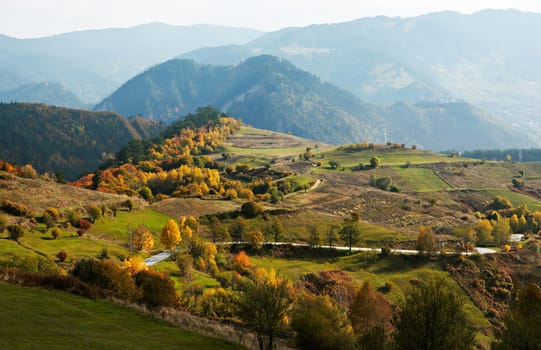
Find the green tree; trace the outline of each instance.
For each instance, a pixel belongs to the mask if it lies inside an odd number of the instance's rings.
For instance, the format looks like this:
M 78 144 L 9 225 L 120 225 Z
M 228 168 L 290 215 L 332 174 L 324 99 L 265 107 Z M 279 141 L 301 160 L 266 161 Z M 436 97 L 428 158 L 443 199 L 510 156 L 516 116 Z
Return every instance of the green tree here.
M 263 212 L 263 207 L 259 204 L 252 201 L 251 201 L 244 203 L 241 207 L 241 213 L 248 218 L 254 218 Z
M 357 222 L 347 221 L 342 226 L 339 232 L 339 234 L 344 242 L 346 243 L 349 248 L 350 254 L 352 250 L 352 246 L 360 241 L 361 233 L 360 228 Z
M 246 232 L 246 224 L 244 219 L 240 216 L 230 225 L 230 226 L 229 230 L 231 235 L 232 240 L 235 242 L 242 242 L 244 238 L 244 236 Z
M 265 237 L 267 241 L 273 241 L 276 243 L 282 239 L 284 231 L 284 229 L 283 225 L 281 221 L 278 217 L 274 216 L 273 217 L 270 223 L 265 227 L 264 232 Z
M 380 159 L 377 157 L 372 157 L 370 160 L 370 164 L 372 168 L 376 168 L 380 163 Z
M 295 303 L 291 313 L 291 327 L 296 333 L 295 338 L 298 349 L 339 350 L 346 350 L 355 348 L 355 344 L 351 326 L 343 310 L 328 296 L 301 295 Z
M 255 274 L 254 280 L 250 280 L 241 286 L 238 304 L 238 317 L 248 326 L 256 332 L 260 350 L 270 350 L 274 349 L 274 339 L 276 332 L 284 327 L 287 313 L 291 306 L 293 299 L 292 287 L 289 281 L 277 277 L 273 269 L 268 272 L 264 269 L 258 269 Z
M 327 228 L 326 239 L 326 240 L 328 243 L 329 248 L 332 248 L 334 243 L 336 242 L 338 236 L 337 232 L 339 228 L 339 227 L 335 225 L 331 225 Z
M 180 231 L 178 226 L 175 220 L 171 219 L 167 221 L 167 222 L 162 231 L 160 238 L 160 242 L 164 245 L 166 249 L 170 249 L 178 244 L 181 240 Z
M 473 348 L 475 331 L 464 310 L 464 301 L 456 288 L 447 284 L 443 278 L 434 278 L 418 285 L 406 296 L 405 303 L 394 321 L 396 327 L 395 338 L 396 348 L 402 350 L 428 350 L 439 349 L 460 350 Z
M 541 349 L 541 332 L 539 332 L 541 321 L 541 290 L 539 286 L 533 283 L 529 283 L 518 290 L 511 305 L 510 309 L 504 320 L 504 327 L 503 331 L 497 334 L 497 341 L 494 345 L 494 349 L 499 350 L 512 350 L 516 349 L 533 350 L 537 350 Z
M 231 237 L 228 230 L 226 226 L 221 223 L 217 216 L 212 216 L 210 222 L 210 227 L 209 227 L 213 243 L 230 241 Z
M 94 205 L 90 207 L 89 206 L 88 212 L 90 219 L 92 223 L 95 223 L 96 220 L 102 217 L 102 213 L 101 208 L 95 205 Z
M 321 236 L 318 230 L 317 226 L 311 224 L 307 227 L 309 235 L 308 239 L 308 243 L 311 248 L 317 248 L 321 246 Z
M 8 224 L 8 219 L 6 215 L 2 214 L 0 214 L 0 234 L 3 234 Z
M 329 160 L 329 165 L 331 169 L 337 169 L 340 165 L 339 163 L 333 160 L 331 160 L 330 162 Z
M 139 195 L 147 201 L 149 202 L 153 200 L 154 196 L 153 197 L 152 190 L 147 186 L 143 186 L 138 190 Z
M 23 228 L 19 225 L 8 225 L 7 228 L 9 235 L 9 239 L 16 241 L 17 241 L 24 236 L 24 232 Z

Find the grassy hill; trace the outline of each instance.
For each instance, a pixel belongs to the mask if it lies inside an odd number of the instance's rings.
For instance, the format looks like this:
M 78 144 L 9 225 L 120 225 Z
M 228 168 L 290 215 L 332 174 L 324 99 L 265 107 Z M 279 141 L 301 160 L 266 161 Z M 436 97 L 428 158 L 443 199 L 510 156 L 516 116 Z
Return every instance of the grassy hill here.
M 92 300 L 57 291 L 25 287 L 1 282 L 0 287 L 3 302 L 0 308 L 0 321 L 3 325 L 0 330 L 0 347 L 4 349 L 29 349 L 33 348 L 46 349 L 145 349 L 156 347 L 163 349 L 241 349 L 241 347 L 225 341 L 203 336 L 177 328 L 124 307 L 105 301 Z
M 59 237 L 54 239 L 41 221 L 9 216 L 10 223 L 22 222 L 26 233 L 18 242 L 0 238 L 0 265 L 25 267 L 37 271 L 56 265 L 69 270 L 79 258 L 103 256 L 104 249 L 114 261 L 123 261 L 132 254 L 145 258 L 164 248 L 159 241 L 162 228 L 170 218 L 193 216 L 199 219 L 192 241 L 184 236 L 180 246 L 181 258 L 188 256 L 194 258 L 190 274 L 185 273 L 185 262 L 174 257 L 151 267 L 170 276 L 184 306 L 196 315 L 236 322 L 240 319 L 229 308 L 240 284 L 259 267 L 276 269 L 277 274 L 316 293 L 327 294 L 347 308 L 351 292 L 367 281 L 394 307 L 399 306 L 414 286 L 431 277 L 439 277 L 466 299 L 464 308 L 476 331 L 476 346 L 487 350 L 509 306 L 514 285 L 530 278 L 539 278 L 535 231 L 526 242 L 495 246 L 502 252 L 488 256 L 435 255 L 431 257 L 389 253 L 361 252 L 349 254 L 345 251 L 268 244 L 259 249 L 250 244 L 231 246 L 218 244 L 215 250 L 209 243 L 214 239 L 214 233 L 226 228 L 231 232 L 240 221 L 244 231 L 243 241 L 256 231 L 267 232 L 266 241 L 275 240 L 270 229 L 278 219 L 284 228 L 279 241 L 298 243 L 311 242 L 314 232 L 319 235 L 321 247 L 329 245 L 330 232 L 336 233 L 332 245 L 344 245 L 345 241 L 336 234 L 354 212 L 360 213 L 360 240 L 352 245 L 415 249 L 420 226 L 430 226 L 439 241 L 452 240 L 448 245 L 438 249 L 462 250 L 457 241 L 464 238 L 464 232 L 475 231 L 480 218 L 497 216 L 486 208 L 499 195 L 511 200 L 511 207 L 499 211 L 503 223 L 513 212 L 528 212 L 522 203 L 529 207 L 528 222 L 534 223 L 533 210 L 540 209 L 541 164 L 537 163 L 519 163 L 482 161 L 409 148 L 402 145 L 357 144 L 334 146 L 286 134 L 243 126 L 236 132 L 224 134 L 212 148 L 205 148 L 204 138 L 208 136 L 210 125 L 215 136 L 230 118 L 202 119 L 203 124 L 194 124 L 200 134 L 192 135 L 185 129 L 177 139 L 188 144 L 195 139 L 212 167 L 219 173 L 221 183 L 228 187 L 233 182 L 240 186 L 278 186 L 281 181 L 290 180 L 289 186 L 305 185 L 294 191 L 287 191 L 275 201 L 262 197 L 260 203 L 265 211 L 253 217 L 243 214 L 241 207 L 249 198 L 220 196 L 218 185 L 214 194 L 196 195 L 187 192 L 149 198 L 150 205 L 134 197 L 136 209 L 129 211 L 124 208 L 97 220 L 82 238 L 71 227 L 62 228 Z M 110 203 L 127 197 L 89 191 L 36 180 L 20 179 L 10 175 L 0 181 L 0 198 L 27 203 L 35 212 L 54 205 L 60 209 Z M 176 159 L 178 147 L 149 148 L 160 151 L 143 154 L 144 161 L 136 164 L 126 163 L 125 174 L 139 167 L 146 172 L 155 160 L 161 166 L 169 166 L 167 156 Z M 140 224 L 148 226 L 156 244 L 151 251 L 135 251 L 128 249 L 129 232 Z M 396 186 L 395 191 L 374 186 L 374 179 L 387 178 Z M 248 267 L 241 268 L 236 255 L 242 249 L 250 256 Z M 67 260 L 60 264 L 55 256 L 61 249 L 68 253 Z M 90 347 L 103 341 L 91 333 Z M 199 120 L 193 114 L 177 127 Z M 512 185 L 513 178 L 522 180 L 522 188 Z M 29 307 L 40 311 L 42 306 L 35 301 Z M 116 311 L 110 311 L 111 320 L 122 316 Z M 376 167 L 369 166 L 373 157 L 380 159 Z M 36 340 L 45 335 L 39 329 L 35 331 Z M 121 178 L 108 177 L 108 181 L 122 183 Z M 163 139 L 165 145 L 176 145 L 167 139 Z M 189 187 L 190 177 L 181 183 Z M 77 200 L 85 197 L 85 201 L 77 205 Z M 92 306 L 86 300 L 83 309 Z M 484 245 L 496 245 L 494 240 Z

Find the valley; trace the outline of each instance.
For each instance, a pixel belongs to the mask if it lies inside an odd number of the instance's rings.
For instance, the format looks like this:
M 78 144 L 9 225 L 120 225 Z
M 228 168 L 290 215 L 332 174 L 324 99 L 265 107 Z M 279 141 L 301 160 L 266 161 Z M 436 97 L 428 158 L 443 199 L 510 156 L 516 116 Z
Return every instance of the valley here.
M 459 10 L 459 4 L 429 4 L 442 12 L 427 13 L 401 2 L 399 13 L 389 13 L 378 3 L 377 17 L 365 2 L 301 3 L 215 2 L 103 3 L 99 1 L 74 5 L 20 4 L 14 0 L 0 9 L 0 30 L 41 25 L 37 34 L 0 37 L 0 349 L 175 349 L 344 350 L 461 349 L 492 350 L 537 349 L 541 347 L 541 156 L 539 134 L 541 79 L 540 13 L 507 9 Z M 77 31 L 52 33 L 72 23 Z
M 152 191 L 150 196 L 136 189 L 110 194 L 34 179 L 26 179 L 4 171 L 0 183 L 0 199 L 26 204 L 32 213 L 43 213 L 53 207 L 59 210 L 60 233 L 53 235 L 39 215 L 32 219 L 8 215 L 8 224 L 16 224 L 24 228 L 24 235 L 16 240 L 0 239 L 0 261 L 5 280 L 12 280 L 8 272 L 13 268 L 52 274 L 59 269 L 69 271 L 83 259 L 111 259 L 139 271 L 137 258 L 146 259 L 167 248 L 163 238 L 163 228 L 172 219 L 181 223 L 190 217 L 191 226 L 180 226 L 182 240 L 170 257 L 145 269 L 168 274 L 185 311 L 216 320 L 235 320 L 235 327 L 242 327 L 232 310 L 206 309 L 209 302 L 216 307 L 234 307 L 222 298 L 236 291 L 231 272 L 262 269 L 275 271 L 278 275 L 297 284 L 312 278 L 321 286 L 312 293 L 326 293 L 343 305 L 350 303 L 351 294 L 345 299 L 334 293 L 350 293 L 364 283 L 369 283 L 393 305 L 400 305 L 416 280 L 441 278 L 465 298 L 464 309 L 475 328 L 475 347 L 488 348 L 508 308 L 507 302 L 515 279 L 539 277 L 539 236 L 524 226 L 526 241 L 510 243 L 510 216 L 521 213 L 531 225 L 536 225 L 541 201 L 535 194 L 541 176 L 539 163 L 525 163 L 482 161 L 409 148 L 398 144 L 355 144 L 336 146 L 277 132 L 241 126 L 215 146 L 217 150 L 204 156 L 214 160 L 223 170 L 222 176 L 240 180 L 239 197 L 224 197 L 222 190 L 191 195 L 180 190 L 169 196 Z M 508 226 L 507 237 L 495 244 L 497 236 L 481 241 L 482 222 L 494 214 L 489 210 L 497 198 L 510 198 L 510 206 L 498 209 Z M 419 249 L 419 231 L 428 226 L 436 242 L 429 254 L 413 255 L 401 253 L 401 249 Z M 190 246 L 210 247 L 221 241 L 243 242 L 226 245 L 216 244 L 216 255 L 200 255 L 187 276 L 182 257 L 198 254 Z M 349 239 L 343 232 L 353 213 L 359 213 L 351 246 L 383 248 L 370 251 L 327 249 L 326 246 L 348 246 Z M 145 249 L 136 248 L 130 239 L 142 226 L 151 233 L 153 244 Z M 71 212 L 94 222 L 80 236 L 66 219 Z M 244 204 L 257 199 L 262 211 L 254 216 L 246 211 Z M 477 255 L 468 241 L 499 253 L 483 256 Z M 280 189 L 275 198 L 256 189 L 265 184 L 271 188 Z M 199 114 L 187 118 L 186 126 L 213 111 L 200 109 Z M 501 272 L 491 278 L 475 273 L 475 268 Z M 104 192 L 119 191 L 121 187 L 95 183 Z M 249 261 L 237 266 L 234 259 L 247 252 Z M 293 345 L 285 332 L 280 347 Z M 473 252 L 472 256 L 448 255 L 444 252 Z M 520 177 L 523 184 L 520 189 L 513 186 L 512 180 Z M 380 178 L 386 178 L 393 187 L 382 188 Z M 101 208 L 100 215 L 94 217 L 89 207 Z M 106 170 L 96 173 L 102 181 L 107 181 Z M 132 179 L 117 177 L 117 181 L 132 183 L 139 175 Z M 138 166 L 152 162 L 146 155 Z M 486 289 L 474 287 L 480 278 Z M 218 330 L 213 335 L 226 339 L 225 334 Z M 243 345 L 250 348 L 255 344 L 242 341 Z M 17 277 L 21 284 L 27 284 L 24 277 Z M 252 194 L 244 197 L 246 185 Z M 154 152 L 167 150 L 153 146 Z M 232 186 L 222 178 L 223 186 Z

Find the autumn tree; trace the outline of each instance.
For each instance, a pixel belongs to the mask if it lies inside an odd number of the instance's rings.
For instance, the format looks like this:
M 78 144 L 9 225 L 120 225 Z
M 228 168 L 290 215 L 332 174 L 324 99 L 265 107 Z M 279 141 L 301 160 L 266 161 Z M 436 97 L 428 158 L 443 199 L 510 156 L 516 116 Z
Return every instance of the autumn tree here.
M 347 245 L 349 248 L 350 254 L 352 250 L 352 245 L 357 244 L 360 240 L 361 233 L 360 228 L 357 222 L 352 222 L 351 220 L 347 220 L 342 226 L 339 232 L 342 239 Z
M 464 309 L 464 300 L 455 287 L 447 284 L 443 278 L 435 278 L 416 285 L 411 292 L 406 295 L 405 302 L 394 321 L 396 329 L 395 336 L 395 344 L 397 349 L 404 350 L 421 350 L 444 349 L 456 350 L 471 349 L 474 343 L 475 331 Z
M 139 250 L 147 250 L 151 249 L 154 245 L 154 239 L 152 234 L 149 229 L 145 226 L 141 224 L 131 233 L 132 243 L 132 247 Z
M 479 244 L 488 244 L 492 243 L 494 238 L 492 235 L 493 228 L 491 223 L 488 219 L 485 219 L 478 221 L 475 227 L 475 229 Z
M 493 223 L 493 234 L 495 243 L 499 246 L 500 245 L 509 241 L 511 236 L 511 228 L 509 224 L 509 219 L 502 219 Z
M 251 279 L 241 286 L 238 304 L 238 317 L 248 326 L 256 332 L 260 350 L 270 350 L 274 349 L 274 339 L 277 332 L 284 327 L 287 314 L 291 306 L 293 299 L 292 287 L 289 281 L 277 277 L 273 269 L 267 272 L 265 269 L 261 268 L 256 271 L 253 281 Z
M 497 335 L 497 341 L 494 345 L 494 350 L 501 350 L 528 349 L 536 350 L 541 349 L 541 332 L 538 331 L 541 324 L 541 288 L 534 283 L 529 283 L 521 288 L 517 288 L 518 290 L 511 305 L 510 309 L 504 320 L 504 330 Z
M 291 314 L 291 327 L 295 332 L 295 336 L 296 344 L 299 349 L 342 350 L 346 350 L 355 348 L 355 344 L 354 337 L 351 326 L 344 311 L 328 296 L 317 296 L 305 294 L 299 297 L 293 307 Z
M 381 293 L 375 291 L 369 283 L 365 282 L 361 288 L 355 293 L 348 312 L 348 316 L 352 326 L 356 339 L 358 349 L 374 350 L 379 349 L 385 349 L 389 341 L 389 337 L 392 326 L 391 322 L 393 314 L 393 310 L 390 304 Z
M 416 246 L 420 253 L 423 254 L 432 255 L 436 252 L 437 246 L 436 238 L 431 227 L 427 226 L 420 226 L 416 241 Z
M 264 243 L 264 236 L 262 231 L 258 229 L 254 229 L 247 234 L 246 238 L 249 243 L 253 245 L 254 249 L 258 250 L 261 249 Z
M 51 207 L 47 207 L 49 208 L 46 208 L 42 215 L 42 219 L 43 223 L 45 223 L 47 229 L 51 228 L 52 227 L 57 223 L 61 216 L 57 208 Z
M 53 239 L 57 239 L 60 236 L 61 232 L 60 228 L 56 227 L 51 230 L 51 234 L 53 238 Z
M 181 237 L 179 228 L 175 220 L 171 219 L 167 221 L 167 222 L 163 229 L 160 237 L 160 241 L 166 249 L 170 249 L 177 245 L 181 241 Z

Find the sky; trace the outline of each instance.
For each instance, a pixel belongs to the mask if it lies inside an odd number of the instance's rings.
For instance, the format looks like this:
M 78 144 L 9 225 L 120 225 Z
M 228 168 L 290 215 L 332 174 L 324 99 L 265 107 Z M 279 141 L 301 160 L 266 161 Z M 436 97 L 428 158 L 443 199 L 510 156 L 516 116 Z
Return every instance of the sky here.
M 0 0 L 0 34 L 21 38 L 38 37 L 79 30 L 118 27 L 127 27 L 150 22 L 161 22 L 175 25 L 214 24 L 251 28 L 266 31 L 271 31 L 290 26 L 304 26 L 312 24 L 343 22 L 363 17 L 368 17 L 381 15 L 407 17 L 433 12 L 450 10 L 468 14 L 487 8 L 496 9 L 506 9 L 511 8 L 532 12 L 541 12 L 541 1 L 536 0 L 342 0 L 109 0 Z

